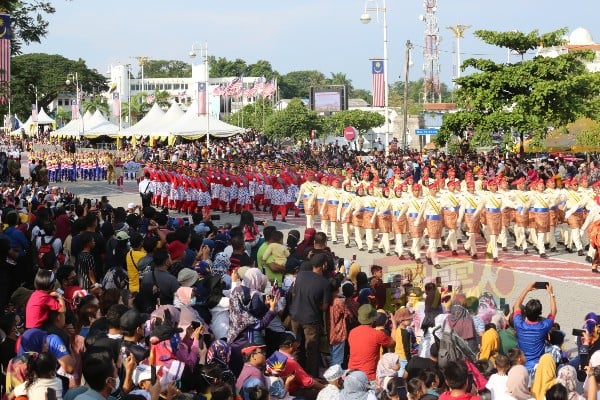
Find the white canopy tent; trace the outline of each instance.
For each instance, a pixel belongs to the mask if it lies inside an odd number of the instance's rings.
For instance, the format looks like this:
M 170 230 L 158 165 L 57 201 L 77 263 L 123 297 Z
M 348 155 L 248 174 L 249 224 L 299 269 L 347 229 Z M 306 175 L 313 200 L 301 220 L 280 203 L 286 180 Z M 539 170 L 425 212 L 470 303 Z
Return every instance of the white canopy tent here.
M 84 134 L 85 137 L 94 138 L 99 136 L 106 135 L 110 137 L 117 137 L 119 133 L 119 126 L 108 121 L 102 114 L 99 110 L 97 110 L 90 119 L 87 124 Z
M 45 125 L 54 124 L 55 120 L 49 116 L 48 115 L 45 111 L 44 112 L 43 106 L 38 113 L 37 120 L 37 124 L 40 125 Z
M 184 116 L 176 123 L 170 126 L 165 126 L 158 134 L 164 135 L 165 132 L 177 136 L 181 136 L 187 139 L 198 139 L 206 136 L 207 132 L 213 137 L 229 137 L 244 132 L 244 129 L 224 122 L 206 115 L 197 115 L 197 111 L 198 107 L 196 102 L 192 102 Z
M 160 125 L 164 119 L 165 113 L 166 112 L 162 111 L 158 104 L 155 102 L 149 112 L 138 122 L 134 125 L 126 129 L 121 131 L 120 135 L 123 136 L 147 136 L 154 135 L 154 131 L 156 130 L 156 127 Z
M 178 123 L 185 115 L 185 114 L 178 104 L 175 102 L 171 104 L 169 110 L 165 114 L 160 124 L 155 128 L 153 133 L 149 136 L 156 138 L 161 138 L 168 137 L 170 133 L 168 130 L 169 127 L 174 125 Z
M 87 110 L 82 119 L 81 114 L 78 114 L 78 118 L 74 119 L 70 121 L 63 127 L 51 133 L 51 137 L 67 138 L 69 137 L 80 138 L 85 130 L 87 129 L 92 118 L 92 114 Z

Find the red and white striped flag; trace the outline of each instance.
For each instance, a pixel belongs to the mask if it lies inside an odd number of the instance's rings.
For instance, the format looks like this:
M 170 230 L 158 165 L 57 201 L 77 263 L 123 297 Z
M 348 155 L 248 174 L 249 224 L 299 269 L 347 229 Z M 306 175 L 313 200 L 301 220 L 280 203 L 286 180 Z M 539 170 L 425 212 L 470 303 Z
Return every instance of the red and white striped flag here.
M 112 96 L 113 102 L 113 116 L 118 117 L 121 115 L 121 105 L 119 92 L 113 92 Z
M 224 89 L 221 84 L 213 89 L 213 95 L 218 96 L 220 96 L 224 94 Z
M 252 87 L 245 90 L 244 95 L 247 98 L 251 98 L 255 96 L 257 91 L 257 90 L 254 84 Z
M 384 68 L 386 68 L 383 60 L 372 60 L 372 78 L 373 100 L 372 107 L 385 107 L 385 89 Z
M 277 87 L 273 80 L 271 79 L 265 83 L 263 88 L 262 95 L 265 98 L 271 97 L 277 91 Z
M 206 102 L 206 82 L 199 82 L 198 85 L 198 91 L 197 95 L 198 105 L 198 115 L 206 115 L 207 111 Z
M 225 94 L 231 96 L 239 96 L 239 95 L 243 89 L 243 83 L 240 78 L 236 78 L 227 86 Z
M 11 16 L 7 14 L 0 14 L 0 104 L 6 104 L 9 100 L 10 91 L 11 61 Z

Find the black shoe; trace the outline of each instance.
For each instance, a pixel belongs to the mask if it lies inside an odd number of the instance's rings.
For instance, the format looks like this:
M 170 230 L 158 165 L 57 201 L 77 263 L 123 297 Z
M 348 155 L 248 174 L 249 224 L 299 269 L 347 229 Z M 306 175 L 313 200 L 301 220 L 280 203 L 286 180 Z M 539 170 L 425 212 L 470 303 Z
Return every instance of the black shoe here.
M 529 254 L 529 253 L 528 249 L 524 249 L 523 252 L 525 254 Z
M 584 255 L 584 251 L 582 250 L 578 250 L 577 254 L 579 255 L 577 256 L 582 256 Z
M 546 258 L 544 259 L 548 258 L 548 255 L 545 253 L 541 253 L 540 256 L 542 258 Z
M 457 242 L 458 244 L 462 244 L 463 243 L 462 239 L 458 239 Z
M 436 250 L 438 251 L 436 252 L 441 252 L 442 250 L 441 246 L 440 248 L 439 246 Z
M 477 254 L 473 254 L 472 256 L 471 254 L 471 257 L 473 260 L 478 259 L 478 255 Z
M 422 264 L 422 262 L 421 258 L 417 258 L 416 260 L 415 258 L 415 262 L 418 264 Z
M 301 216 L 299 214 L 295 214 L 294 217 L 298 218 Z
M 380 253 L 384 253 L 384 249 L 382 248 L 380 248 L 378 249 Z
M 590 262 L 591 264 L 592 260 L 592 257 L 590 256 L 586 256 L 586 262 Z
M 385 254 L 387 255 L 385 256 L 389 257 L 395 255 L 393 253 L 389 252 Z
M 573 249 L 572 249 L 568 247 L 566 247 L 566 251 L 569 253 L 573 253 Z
M 455 250 L 452 250 L 452 256 L 457 256 L 458 254 L 459 253 Z
M 284 218 L 280 221 L 282 222 L 286 222 L 286 219 Z M 336 242 L 333 243 L 336 244 Z
M 449 250 L 451 248 L 447 245 L 444 245 L 441 247 L 445 250 Z
M 600 273 L 600 270 L 597 269 L 597 266 L 596 268 L 592 268 L 591 271 L 593 273 Z
M 360 247 L 359 249 L 358 247 L 358 251 L 363 251 L 366 249 L 364 247 Z
M 333 243 L 334 245 L 338 243 L 337 241 L 332 241 L 332 245 Z M 284 221 L 285 221 L 285 220 L 284 219 Z
M 398 256 L 399 260 L 405 260 L 406 258 L 406 256 L 404 255 L 400 255 Z
M 589 251 L 590 244 L 589 246 L 589 244 L 585 246 L 585 251 Z
M 350 248 L 351 247 L 350 244 L 345 244 L 345 248 Z
M 505 252 L 507 251 L 507 247 L 502 247 L 502 251 Z
M 499 263 L 499 261 L 498 257 L 494 257 L 493 260 L 494 263 Z
M 435 264 L 434 267 L 436 269 L 441 269 L 441 268 L 440 264 Z
M 551 247 L 553 248 L 550 248 L 551 253 L 552 252 L 556 252 L 557 251 L 556 247 Z
M 409 252 L 409 257 L 413 260 L 415 260 L 415 255 L 411 252 Z
M 519 250 L 519 247 L 516 245 L 514 245 L 513 248 L 515 250 Z
M 372 249 L 368 250 L 369 255 L 370 254 L 373 254 L 375 251 Z

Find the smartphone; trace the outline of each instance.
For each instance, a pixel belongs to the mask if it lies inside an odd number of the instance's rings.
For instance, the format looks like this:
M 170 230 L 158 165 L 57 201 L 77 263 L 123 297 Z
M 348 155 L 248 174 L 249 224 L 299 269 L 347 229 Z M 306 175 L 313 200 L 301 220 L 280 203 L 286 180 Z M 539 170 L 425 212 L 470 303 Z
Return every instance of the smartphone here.
M 583 336 L 584 332 L 584 330 L 582 329 L 573 329 L 572 331 L 572 335 L 575 336 L 579 336 L 579 337 Z
M 439 276 L 435 278 L 435 283 L 437 287 L 441 287 L 442 283 L 442 280 L 440 276 Z
M 191 325 L 194 330 L 195 330 L 200 327 L 200 322 L 196 321 L 191 321 Z
M 189 217 L 184 217 L 183 219 L 182 217 L 185 226 L 189 226 L 190 224 L 190 222 Z
M 534 287 L 536 289 L 546 289 L 548 284 L 548 282 L 535 282 Z
M 216 215 L 212 214 L 211 213 L 210 218 L 213 221 L 222 219 L 221 218 L 221 216 L 220 215 Z
M 452 292 L 453 290 L 453 285 L 447 285 L 447 290 L 448 292 Z
M 502 309 L 503 309 L 506 303 L 506 299 L 504 298 L 500 298 L 499 301 L 499 308 Z
M 153 385 L 155 384 L 157 380 L 157 376 L 156 367 L 155 365 L 151 365 L 151 384 Z

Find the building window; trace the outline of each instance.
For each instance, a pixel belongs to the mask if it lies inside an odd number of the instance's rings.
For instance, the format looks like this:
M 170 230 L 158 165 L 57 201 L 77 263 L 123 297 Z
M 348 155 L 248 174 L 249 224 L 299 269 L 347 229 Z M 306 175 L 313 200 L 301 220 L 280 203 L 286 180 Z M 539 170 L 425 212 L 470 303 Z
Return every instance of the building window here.
M 179 90 L 180 88 L 180 84 L 176 83 L 174 84 L 173 85 L 173 90 Z
M 168 83 L 170 84 L 165 84 L 165 90 L 172 90 L 172 84 Z
M 161 83 L 162 84 L 158 84 L 158 88 L 159 90 L 163 90 L 164 89 L 164 85 Z
M 58 99 L 57 101 L 57 105 L 60 106 L 64 105 L 63 104 L 63 103 L 62 99 Z

